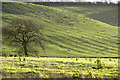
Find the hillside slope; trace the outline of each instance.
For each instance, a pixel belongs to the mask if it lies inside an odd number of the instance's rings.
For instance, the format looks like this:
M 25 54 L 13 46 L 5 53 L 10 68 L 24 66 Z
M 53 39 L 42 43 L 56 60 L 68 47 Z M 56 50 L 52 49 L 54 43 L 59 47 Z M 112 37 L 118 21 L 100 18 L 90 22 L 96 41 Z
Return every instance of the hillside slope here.
M 3 25 L 4 25 L 8 24 L 11 19 L 15 17 L 24 17 L 29 18 L 39 23 L 45 24 L 47 27 L 44 28 L 43 33 L 44 31 L 44 35 L 45 39 L 49 42 L 46 45 L 46 52 L 44 55 L 39 46 L 36 48 L 40 50 L 39 56 L 89 56 L 108 57 L 117 57 L 118 55 L 118 27 L 107 24 L 97 20 L 95 20 L 82 14 L 82 10 L 85 9 L 85 8 L 77 6 L 81 12 L 77 13 L 79 12 L 74 11 L 72 11 L 76 9 L 76 7 L 68 7 L 70 6 L 64 8 L 41 5 L 36 5 L 38 4 L 16 2 L 12 3 L 3 3 L 3 15 L 2 17 L 3 21 Z M 7 45 L 3 44 L 3 54 L 15 54 L 13 48 L 8 47 Z M 67 9 L 67 8 L 72 8 L 68 10 Z

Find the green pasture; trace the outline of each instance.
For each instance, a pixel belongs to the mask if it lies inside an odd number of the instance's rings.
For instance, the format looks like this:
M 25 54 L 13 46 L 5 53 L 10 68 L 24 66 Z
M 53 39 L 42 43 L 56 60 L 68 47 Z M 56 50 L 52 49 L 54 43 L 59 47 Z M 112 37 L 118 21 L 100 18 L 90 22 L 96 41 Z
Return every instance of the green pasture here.
M 5 35 L 3 33 L 2 38 L 2 76 L 4 78 L 64 78 L 114 78 L 118 78 L 118 59 L 112 58 L 78 58 L 79 57 L 118 57 L 118 44 L 119 39 L 118 30 L 119 28 L 117 24 L 117 6 L 106 5 L 102 6 L 92 5 L 87 6 L 83 5 L 77 6 L 67 6 L 69 5 L 61 6 L 48 6 L 30 3 L 20 2 L 3 2 L 2 7 L 2 27 L 6 27 L 13 18 L 19 17 L 31 19 L 39 24 L 43 24 L 45 25 L 42 31 L 44 36 L 45 42 L 44 41 L 45 48 L 45 52 L 41 49 L 40 45 L 35 44 L 32 46 L 28 46 L 28 51 L 32 48 L 33 48 L 39 51 L 37 53 L 31 52 L 28 53 L 30 57 L 19 57 L 19 55 L 24 55 L 24 53 L 23 52 L 19 52 L 21 46 L 12 46 L 7 43 L 10 43 L 10 40 L 5 39 Z M 65 57 L 66 58 L 44 57 L 39 57 L 41 56 L 52 56 Z M 67 57 L 77 57 L 75 58 L 68 58 Z M 13 57 L 13 56 L 17 56 L 18 57 Z
M 117 10 L 117 7 L 108 5 L 104 6 L 105 7 L 95 5 L 85 6 L 48 6 L 30 3 L 18 2 L 9 2 L 11 3 L 4 2 L 2 5 L 2 22 L 3 26 L 9 24 L 9 23 L 13 18 L 18 17 L 22 17 L 31 19 L 35 21 L 40 24 L 44 24 L 45 26 L 43 30 L 44 37 L 46 40 L 45 46 L 46 46 L 45 50 L 46 50 L 44 55 L 44 53 L 39 45 L 35 45 L 34 48 L 36 48 L 39 52 L 38 51 L 37 56 L 71 56 L 77 57 L 77 56 L 81 57 L 85 56 L 100 57 L 117 57 L 118 55 L 118 37 L 119 39 L 118 30 L 118 26 L 113 24 L 117 24 L 116 18 L 110 18 L 113 17 L 117 17 L 117 15 L 115 11 Z M 8 45 L 9 41 L 4 40 L 4 34 L 2 40 L 3 41 L 2 54 L 11 55 L 19 54 L 18 51 L 19 51 L 19 47 L 11 47 L 11 45 Z M 28 54 L 31 56 L 36 56 L 36 55 L 37 54 L 30 53 Z

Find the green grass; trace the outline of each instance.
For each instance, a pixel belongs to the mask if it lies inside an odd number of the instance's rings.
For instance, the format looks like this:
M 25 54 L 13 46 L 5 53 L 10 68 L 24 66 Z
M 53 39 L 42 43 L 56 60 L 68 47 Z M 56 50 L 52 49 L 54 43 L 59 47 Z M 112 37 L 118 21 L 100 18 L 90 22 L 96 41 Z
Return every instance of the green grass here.
M 113 26 L 116 22 L 116 20 L 112 19 L 111 20 L 111 16 L 116 16 L 116 12 L 114 11 L 118 8 L 115 6 L 114 7 L 108 6 L 106 5 L 105 7 L 97 6 L 76 6 L 66 6 L 68 7 L 62 6 L 55 6 L 57 7 L 51 6 L 47 6 L 34 4 L 30 3 L 30 4 L 19 2 L 12 2 L 10 3 L 3 3 L 2 7 L 3 7 L 2 13 L 3 25 L 9 24 L 10 20 L 13 18 L 18 17 L 22 17 L 29 18 L 39 23 L 45 24 L 46 25 L 43 31 L 44 33 L 44 37 L 48 42 L 46 45 L 46 53 L 44 54 L 41 50 L 38 44 L 36 49 L 40 50 L 39 51 L 39 56 L 73 56 L 77 57 L 86 56 L 105 57 L 117 57 L 118 55 L 118 28 L 117 26 Z M 5 44 L 3 44 L 4 48 L 2 53 L 5 54 L 15 54 L 11 52 L 13 51 L 9 49 L 11 48 Z M 99 17 L 103 18 L 107 19 L 103 21 L 103 20 L 98 19 Z M 114 24 L 109 23 L 109 22 L 113 22 Z M 99 13 L 96 13 L 96 11 L 99 11 Z M 93 16 L 96 19 L 92 19 Z M 107 47 L 110 47 L 110 49 L 107 49 Z M 71 49 L 71 51 L 67 51 L 70 49 Z M 3 38 L 3 42 L 5 41 Z M 29 54 L 32 55 L 33 53 Z M 105 36 L 108 35 L 108 37 Z M 114 37 L 111 36 L 114 35 Z M 12 49 L 16 50 L 13 48 L 12 48 Z
M 24 62 L 23 59 L 25 57 L 21 57 L 22 62 L 21 60 L 20 62 L 18 57 L 6 57 L 8 58 L 2 57 L 2 73 L 3 71 L 2 77 L 5 78 L 31 78 L 29 77 L 36 78 L 61 78 L 65 77 L 69 78 L 73 78 L 77 77 L 82 78 L 87 78 L 91 77 L 96 78 L 117 78 L 119 73 L 118 70 L 118 59 L 113 59 L 109 60 L 109 58 L 102 58 L 101 61 L 103 65 L 103 63 L 105 64 L 104 68 L 100 69 L 95 69 L 92 67 L 97 67 L 97 64 L 94 62 L 98 59 L 96 58 L 78 58 L 77 62 L 76 59 L 77 58 L 52 58 L 42 57 L 38 58 L 32 57 L 26 57 Z M 92 74 L 93 76 L 89 75 Z
M 105 23 L 115 26 L 117 26 L 118 21 L 117 14 L 117 9 L 118 9 L 115 4 L 114 6 L 111 5 L 105 5 L 101 6 L 97 4 L 98 5 L 94 5 L 90 6 L 92 5 L 86 5 L 88 6 L 84 5 L 80 6 L 79 4 L 80 7 L 73 7 L 75 6 L 68 7 L 64 7 L 62 6 L 58 8 L 63 9 L 74 12 L 74 13 L 78 13 L 79 15 L 79 13 L 84 16 L 89 17 L 91 18 L 102 22 Z

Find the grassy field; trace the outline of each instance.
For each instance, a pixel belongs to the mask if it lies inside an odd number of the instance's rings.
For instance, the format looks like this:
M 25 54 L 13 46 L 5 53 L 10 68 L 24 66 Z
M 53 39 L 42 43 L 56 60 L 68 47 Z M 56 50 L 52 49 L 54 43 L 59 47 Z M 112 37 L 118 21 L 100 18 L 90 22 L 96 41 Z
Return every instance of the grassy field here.
M 118 68 L 118 59 L 106 58 L 99 59 L 95 58 L 52 58 L 42 57 L 38 58 L 32 57 L 20 57 L 22 58 L 16 57 L 2 57 L 2 77 L 5 78 L 118 78 L 118 73 L 119 75 Z M 99 65 L 97 61 L 98 60 L 102 61 L 100 63 L 102 67 L 103 68 L 98 69 Z
M 84 6 L 50 6 L 40 5 L 29 3 L 30 4 L 19 2 L 12 2 L 10 3 L 3 3 L 2 7 L 3 7 L 2 13 L 3 25 L 9 24 L 10 20 L 13 18 L 18 17 L 22 17 L 29 18 L 41 24 L 45 24 L 44 31 L 43 29 L 44 35 L 45 40 L 46 38 L 47 43 L 45 44 L 46 46 L 46 51 L 45 55 L 39 46 L 40 45 L 35 45 L 38 47 L 34 47 L 38 50 L 39 50 L 39 56 L 75 56 L 87 56 L 98 57 L 96 56 L 103 57 L 117 57 L 118 55 L 118 27 L 112 25 L 117 24 L 116 19 L 110 17 L 117 17 L 116 12 L 117 8 L 118 7 L 114 6 L 107 5 L 103 7 L 95 5 L 93 7 L 92 5 L 88 6 L 82 5 Z M 15 47 L 8 46 L 6 40 L 4 40 L 4 34 L 3 37 L 3 46 L 2 53 L 5 54 L 16 54 L 17 52 Z M 35 56 L 35 54 L 29 53 L 29 55 Z M 102 21 L 98 18 L 101 17 Z M 97 19 L 92 19 L 91 17 L 95 18 Z M 111 24 L 111 22 L 114 23 L 114 24 Z
M 117 6 L 113 5 L 106 5 L 102 6 L 96 5 L 84 5 L 74 6 L 64 5 L 60 6 L 50 5 L 42 5 L 30 3 L 18 2 L 4 2 L 2 5 L 2 23 L 4 28 L 6 26 L 4 25 L 9 25 L 9 23 L 13 18 L 20 17 L 28 18 L 33 20 L 40 24 L 44 24 L 45 26 L 43 30 L 42 31 L 44 35 L 45 41 L 46 39 L 45 46 L 45 54 L 41 49 L 40 45 L 35 45 L 31 47 L 34 48 L 39 51 L 38 53 L 30 52 L 31 46 L 28 47 L 29 57 L 9 57 L 20 54 L 24 55 L 22 54 L 24 53 L 18 53 L 18 52 L 20 48 L 16 46 L 12 46 L 7 44 L 11 41 L 9 41 L 4 38 L 5 36 L 3 33 L 2 38 L 2 56 L 6 55 L 6 57 L 2 57 L 2 77 L 5 78 L 118 78 L 118 59 L 108 58 L 77 58 L 80 57 L 118 57 L 118 43 L 119 37 L 118 32 L 117 11 Z M 41 56 L 47 56 L 68 57 L 77 57 L 75 58 L 58 58 L 52 57 L 54 58 L 46 57 L 39 57 Z

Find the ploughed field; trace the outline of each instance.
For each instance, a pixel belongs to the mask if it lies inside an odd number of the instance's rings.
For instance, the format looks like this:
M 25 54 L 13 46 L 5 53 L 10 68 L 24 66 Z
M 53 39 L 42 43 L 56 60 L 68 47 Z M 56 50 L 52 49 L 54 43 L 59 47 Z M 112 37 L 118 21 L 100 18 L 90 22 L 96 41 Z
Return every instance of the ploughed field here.
M 75 58 L 57 58 L 41 57 L 37 58 L 33 57 L 2 57 L 2 78 L 117 78 L 119 73 L 118 70 L 118 59 L 108 58 Z

